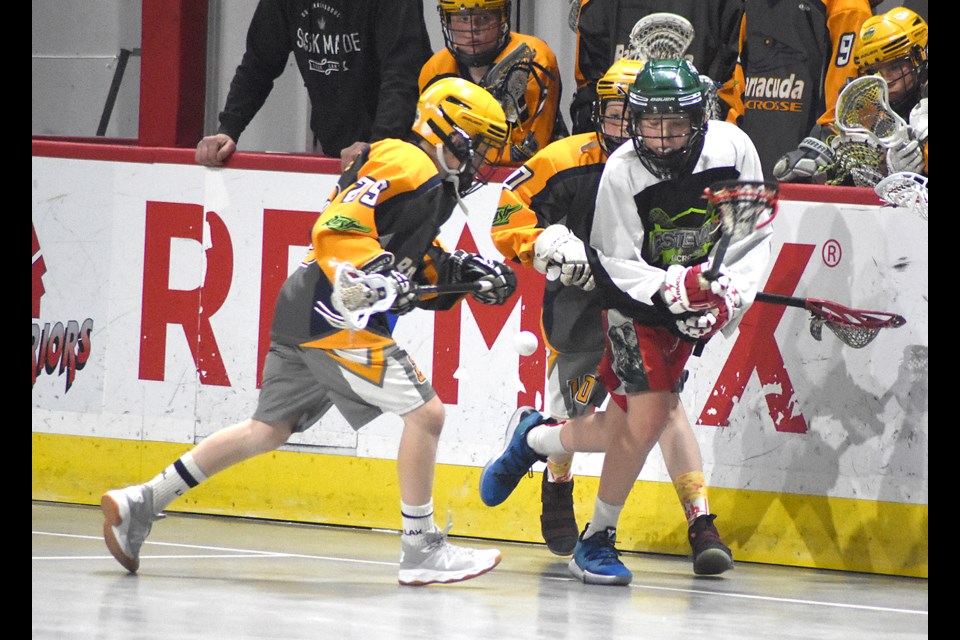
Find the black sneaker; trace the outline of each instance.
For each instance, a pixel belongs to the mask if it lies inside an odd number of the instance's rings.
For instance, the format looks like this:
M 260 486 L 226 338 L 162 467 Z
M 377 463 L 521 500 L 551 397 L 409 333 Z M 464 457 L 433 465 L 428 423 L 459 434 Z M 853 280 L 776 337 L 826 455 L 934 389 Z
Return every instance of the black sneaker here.
M 553 483 L 548 481 L 549 469 L 544 469 L 541 487 L 542 512 L 540 517 L 541 523 L 541 532 L 549 550 L 553 553 L 560 556 L 568 556 L 572 554 L 578 540 L 579 532 L 574 512 L 572 498 L 574 483 L 573 479 L 567 482 Z
M 716 528 L 713 523 L 717 516 L 713 514 L 698 516 L 688 531 L 688 537 L 693 553 L 694 572 L 698 575 L 717 575 L 735 567 L 730 549 L 724 545 Z

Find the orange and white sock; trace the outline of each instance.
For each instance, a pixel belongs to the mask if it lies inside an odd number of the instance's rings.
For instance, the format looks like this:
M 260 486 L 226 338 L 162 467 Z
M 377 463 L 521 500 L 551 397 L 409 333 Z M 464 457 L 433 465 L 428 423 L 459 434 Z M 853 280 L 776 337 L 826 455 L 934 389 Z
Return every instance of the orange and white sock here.
M 707 488 L 703 471 L 693 471 L 678 476 L 673 483 L 689 526 L 693 524 L 698 516 L 710 514 L 707 493 Z

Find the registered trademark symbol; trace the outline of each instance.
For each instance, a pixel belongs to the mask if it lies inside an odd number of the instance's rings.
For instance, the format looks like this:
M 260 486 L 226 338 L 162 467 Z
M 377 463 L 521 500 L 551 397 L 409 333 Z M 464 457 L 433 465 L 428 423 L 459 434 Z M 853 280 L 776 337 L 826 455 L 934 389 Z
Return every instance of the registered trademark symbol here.
M 821 254 L 824 264 L 829 267 L 834 267 L 838 265 L 842 257 L 842 247 L 838 241 L 831 239 L 824 243 Z

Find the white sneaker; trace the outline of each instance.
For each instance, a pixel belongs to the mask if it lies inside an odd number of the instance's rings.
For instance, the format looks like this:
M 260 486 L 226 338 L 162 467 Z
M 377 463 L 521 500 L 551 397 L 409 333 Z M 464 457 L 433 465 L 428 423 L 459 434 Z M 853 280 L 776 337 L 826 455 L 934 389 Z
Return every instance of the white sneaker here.
M 495 549 L 473 549 L 456 546 L 448 542 L 446 533 L 438 530 L 424 534 L 427 541 L 426 546 L 418 547 L 403 541 L 399 573 L 399 583 L 403 585 L 419 586 L 435 583 L 452 583 L 474 578 L 489 571 L 498 565 L 501 559 L 501 553 Z
M 152 523 L 165 517 L 161 514 L 155 514 L 153 508 L 153 489 L 147 485 L 135 485 L 123 489 L 107 491 L 101 498 L 101 509 L 104 515 L 104 537 L 107 547 L 115 559 L 131 573 L 136 573 L 139 567 L 139 551 L 152 527 Z

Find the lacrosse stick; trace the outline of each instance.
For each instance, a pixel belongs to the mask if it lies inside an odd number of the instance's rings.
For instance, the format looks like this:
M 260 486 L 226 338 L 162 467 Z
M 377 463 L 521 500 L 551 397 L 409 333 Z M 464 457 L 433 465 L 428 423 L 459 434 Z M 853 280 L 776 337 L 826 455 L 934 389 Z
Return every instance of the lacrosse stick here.
M 335 271 L 331 302 L 337 314 L 318 301 L 315 308 L 331 325 L 350 330 L 363 330 L 372 315 L 389 311 L 398 294 L 395 282 L 386 275 L 379 273 L 367 273 L 346 262 L 340 262 Z M 481 279 L 476 281 L 462 283 L 435 285 L 413 285 L 412 290 L 418 298 L 433 294 L 466 293 L 484 292 L 493 289 L 493 281 Z
M 525 95 L 530 75 L 533 71 L 535 51 L 524 43 L 510 52 L 502 59 L 492 66 L 480 81 L 479 85 L 487 90 L 494 96 L 504 109 L 508 122 L 519 123 L 520 102 Z
M 578 28 L 580 8 L 581 0 L 569 0 L 569 6 L 567 20 L 568 27 L 575 33 L 578 33 Z
M 758 292 L 755 301 L 803 308 L 810 312 L 810 334 L 819 342 L 822 338 L 822 326 L 826 326 L 845 344 L 853 348 L 862 348 L 871 342 L 882 328 L 896 328 L 904 325 L 907 321 L 901 316 L 886 312 L 853 309 L 832 301 L 813 298 L 799 298 L 763 292 Z
M 648 59 L 681 59 L 689 47 L 695 36 L 695 29 L 688 20 L 676 14 L 667 12 L 650 13 L 636 22 L 629 36 L 629 45 L 624 57 L 637 60 Z
M 523 43 L 490 68 L 478 84 L 490 92 L 504 110 L 507 121 L 514 126 L 519 126 L 523 109 L 521 105 L 524 100 L 531 74 L 539 87 L 539 93 L 537 105 L 530 120 L 530 133 L 521 145 L 511 144 L 511 159 L 517 161 L 529 159 L 537 151 L 532 124 L 542 113 L 547 102 L 548 86 L 547 81 L 555 80 L 553 75 L 544 67 L 534 60 L 535 50 Z M 541 79 L 539 73 L 545 74 L 547 80 Z
M 839 185 L 847 183 L 848 179 L 852 181 L 854 186 L 863 187 L 873 187 L 887 175 L 886 150 L 871 133 L 842 134 L 834 137 L 830 144 L 834 157 L 834 162 L 825 171 L 830 177 L 825 183 L 829 185 Z
M 838 97 L 836 105 L 836 124 L 844 134 L 866 134 L 883 147 L 889 148 L 904 142 L 908 136 L 908 126 L 905 120 L 890 107 L 887 82 L 881 76 L 863 76 L 852 81 L 844 87 Z
M 911 172 L 904 171 L 892 174 L 881 180 L 874 187 L 876 194 L 885 202 L 891 205 L 910 209 L 924 220 L 927 220 L 928 198 L 927 177 Z
M 710 268 L 701 275 L 705 280 L 710 281 L 717 279 L 725 255 L 730 243 L 744 238 L 770 223 L 777 214 L 779 191 L 777 183 L 770 181 L 743 181 L 729 180 L 714 183 L 703 192 L 710 206 L 719 214 L 721 237 L 716 246 Z

